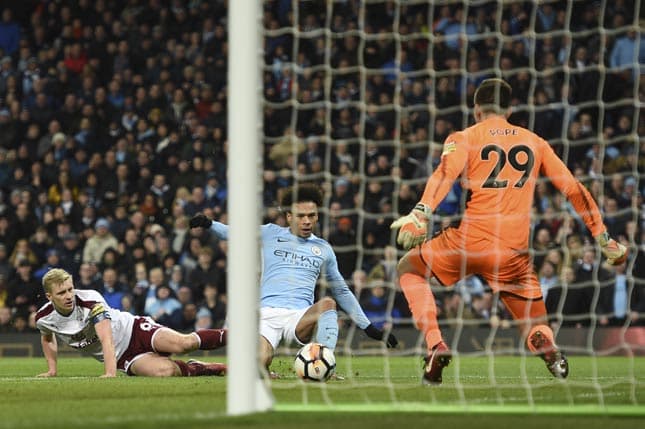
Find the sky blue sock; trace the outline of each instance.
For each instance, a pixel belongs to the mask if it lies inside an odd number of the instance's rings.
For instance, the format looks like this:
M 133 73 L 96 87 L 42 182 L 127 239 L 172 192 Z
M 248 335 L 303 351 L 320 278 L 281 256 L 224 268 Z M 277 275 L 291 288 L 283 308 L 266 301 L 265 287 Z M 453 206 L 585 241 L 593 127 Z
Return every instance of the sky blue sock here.
M 334 350 L 336 346 L 338 337 L 338 319 L 336 310 L 328 310 L 321 314 L 318 320 L 317 326 L 316 339 L 317 341 L 332 350 Z

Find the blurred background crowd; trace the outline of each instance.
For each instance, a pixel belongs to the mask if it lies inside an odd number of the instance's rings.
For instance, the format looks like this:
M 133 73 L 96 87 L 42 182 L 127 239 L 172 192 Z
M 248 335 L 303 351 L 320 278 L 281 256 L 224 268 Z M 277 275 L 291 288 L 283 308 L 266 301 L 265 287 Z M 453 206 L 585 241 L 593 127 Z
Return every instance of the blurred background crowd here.
M 645 219 L 643 210 L 645 134 L 645 42 L 632 0 L 525 2 L 467 2 L 385 1 L 381 2 L 268 0 L 264 4 L 264 221 L 285 223 L 277 203 L 284 188 L 304 181 L 319 183 L 326 193 L 319 233 L 335 247 L 341 271 L 376 325 L 409 323 L 407 304 L 398 289 L 395 266 L 400 253 L 388 225 L 415 205 L 428 176 L 439 161 L 443 142 L 450 132 L 470 125 L 473 90 L 485 77 L 504 77 L 513 86 L 513 122 L 543 135 L 599 202 L 610 233 L 630 247 L 629 262 L 614 269 L 603 264 L 585 228 L 563 197 L 546 181 L 539 184 L 535 202 L 532 252 L 554 326 L 645 325 Z M 50 267 L 63 267 L 75 276 L 75 287 L 99 290 L 112 307 L 147 315 L 180 331 L 224 324 L 226 313 L 226 242 L 188 230 L 188 219 L 199 211 L 227 223 L 227 2 L 222 0 L 27 0 L 18 2 L 1 1 L 0 42 L 0 332 L 32 331 L 34 312 L 46 300 L 39 281 Z M 443 324 L 463 320 L 473 324 L 505 326 L 510 320 L 481 278 L 471 277 L 450 288 L 435 287 Z M 438 210 L 436 229 L 458 222 L 466 196 L 458 182 Z

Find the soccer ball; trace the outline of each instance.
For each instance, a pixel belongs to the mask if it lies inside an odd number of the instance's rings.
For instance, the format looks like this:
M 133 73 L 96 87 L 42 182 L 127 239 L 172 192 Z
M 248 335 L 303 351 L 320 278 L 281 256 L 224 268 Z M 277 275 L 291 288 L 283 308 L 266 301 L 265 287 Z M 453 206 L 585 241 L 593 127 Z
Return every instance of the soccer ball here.
M 302 347 L 298 352 L 295 359 L 294 364 L 295 371 L 299 378 L 310 381 L 325 382 L 332 376 L 335 371 L 336 363 L 334 353 L 330 348 L 318 343 L 309 343 Z

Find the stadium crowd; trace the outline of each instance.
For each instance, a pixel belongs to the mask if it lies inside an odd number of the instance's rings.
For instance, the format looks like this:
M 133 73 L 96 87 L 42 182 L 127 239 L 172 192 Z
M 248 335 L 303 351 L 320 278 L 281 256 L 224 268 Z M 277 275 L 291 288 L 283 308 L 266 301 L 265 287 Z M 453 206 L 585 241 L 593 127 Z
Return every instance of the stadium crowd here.
M 413 208 L 428 174 L 438 163 L 444 138 L 470 123 L 473 91 L 483 79 L 499 74 L 513 86 L 513 121 L 546 138 L 599 202 L 610 233 L 630 247 L 628 263 L 615 269 L 603 264 L 585 229 L 568 204 L 547 182 L 540 183 L 536 199 L 532 252 L 553 323 L 559 326 L 645 324 L 645 219 L 643 208 L 645 154 L 645 118 L 636 105 L 645 101 L 645 39 L 633 23 L 634 1 L 588 2 L 509 3 L 485 2 L 469 8 L 467 2 L 433 6 L 423 2 L 327 2 L 276 0 L 264 2 L 264 200 L 266 221 L 284 222 L 276 203 L 282 189 L 295 183 L 319 182 L 327 192 L 320 233 L 336 248 L 341 271 L 352 286 L 369 318 L 383 323 L 409 323 L 409 309 L 397 288 L 395 239 L 388 227 L 393 219 Z M 192 234 L 187 221 L 199 211 L 225 223 L 228 186 L 226 179 L 227 1 L 201 0 L 33 0 L 3 8 L 0 29 L 0 332 L 31 331 L 35 311 L 45 300 L 40 280 L 49 267 L 61 267 L 74 275 L 76 288 L 99 290 L 113 307 L 149 316 L 180 331 L 223 326 L 226 314 L 226 245 L 212 236 Z M 450 290 L 437 286 L 437 299 L 445 324 L 460 316 L 477 324 L 503 324 L 510 320 L 484 282 L 473 276 Z M 457 183 L 435 217 L 436 229 L 456 223 L 467 196 Z

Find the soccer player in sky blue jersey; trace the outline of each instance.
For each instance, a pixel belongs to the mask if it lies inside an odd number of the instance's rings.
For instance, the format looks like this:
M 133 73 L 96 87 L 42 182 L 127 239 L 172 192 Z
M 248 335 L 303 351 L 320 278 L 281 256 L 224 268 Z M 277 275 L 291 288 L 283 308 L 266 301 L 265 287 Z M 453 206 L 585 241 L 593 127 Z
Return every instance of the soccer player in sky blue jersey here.
M 330 244 L 313 233 L 318 221 L 318 208 L 322 203 L 322 194 L 316 185 L 301 185 L 286 190 L 281 202 L 289 227 L 284 227 L 274 224 L 266 224 L 261 227 L 262 251 L 261 307 L 260 312 L 261 360 L 268 370 L 276 348 L 283 339 L 288 343 L 293 342 L 303 345 L 314 339 L 333 350 L 336 346 L 338 335 L 337 304 L 371 338 L 385 341 L 388 347 L 396 347 L 397 341 L 393 334 L 386 335 L 370 322 L 339 271 L 336 256 Z M 228 226 L 219 222 L 214 222 L 202 214 L 197 214 L 190 221 L 191 228 L 197 227 L 208 228 L 221 239 L 228 240 Z M 332 297 L 324 297 L 314 303 L 314 293 L 317 281 L 323 275 L 331 290 Z

